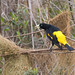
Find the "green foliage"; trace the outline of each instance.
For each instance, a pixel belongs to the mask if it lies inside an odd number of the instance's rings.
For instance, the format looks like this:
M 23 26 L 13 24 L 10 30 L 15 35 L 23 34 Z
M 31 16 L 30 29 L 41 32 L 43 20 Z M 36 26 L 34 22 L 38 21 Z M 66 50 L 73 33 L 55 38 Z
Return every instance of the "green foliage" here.
M 46 36 L 46 32 L 43 37 L 43 40 Z
M 18 31 L 17 30 L 17 34 L 19 37 L 17 38 L 21 39 L 20 36 L 20 32 Z
M 1 19 L 1 23 L 4 27 L 3 31 L 9 33 L 7 34 L 12 36 L 13 33 L 14 35 L 13 36 L 17 35 L 20 37 L 16 37 L 14 41 L 16 40 L 16 43 L 19 45 L 23 43 L 24 41 L 26 43 L 27 40 L 29 40 L 28 36 L 22 37 L 19 36 L 22 34 L 24 34 L 29 33 L 27 32 L 31 30 L 28 30 L 28 26 L 27 26 L 29 23 L 29 17 L 28 8 L 27 10 L 24 6 L 20 6 L 19 4 L 19 7 L 17 11 L 18 12 L 9 12 L 11 13 L 7 16 L 8 20 L 3 18 L 2 16 Z M 10 33 L 11 31 L 11 35 Z M 30 37 L 30 39 L 31 39 L 31 38 Z
M 2 69 L 0 69 L 0 75 L 2 74 Z
M 18 21 L 18 16 L 15 15 L 15 13 L 10 12 L 10 16 L 12 17 L 12 20 Z
M 10 12 L 10 15 L 13 19 L 13 14 L 14 13 Z
M 24 21 L 24 27 L 26 28 L 29 21 Z
M 4 19 L 1 15 L 1 22 L 3 22 L 4 24 Z
M 38 68 L 35 69 L 34 67 L 34 71 L 33 69 L 34 73 L 34 75 L 37 75 L 38 69 Z
M 37 75 L 38 71 L 38 68 L 35 69 L 35 67 L 32 71 L 32 69 L 27 70 L 24 74 L 25 75 Z
M 7 27 L 3 30 L 5 31 L 9 31 L 9 27 Z
M 75 34 L 72 35 L 75 37 Z

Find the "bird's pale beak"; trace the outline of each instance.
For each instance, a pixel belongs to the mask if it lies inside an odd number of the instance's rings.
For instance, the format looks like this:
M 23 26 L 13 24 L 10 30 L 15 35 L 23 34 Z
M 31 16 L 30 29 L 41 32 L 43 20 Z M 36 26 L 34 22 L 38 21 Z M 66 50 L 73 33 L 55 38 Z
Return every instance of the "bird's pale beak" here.
M 34 26 L 39 29 L 40 28 L 39 25 Z

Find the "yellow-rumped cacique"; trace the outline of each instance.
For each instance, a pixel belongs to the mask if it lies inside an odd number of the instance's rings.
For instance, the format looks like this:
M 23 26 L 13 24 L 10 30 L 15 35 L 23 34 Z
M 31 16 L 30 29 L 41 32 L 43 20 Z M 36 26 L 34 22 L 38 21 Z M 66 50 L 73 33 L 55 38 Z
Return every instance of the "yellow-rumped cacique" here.
M 61 31 L 58 27 L 52 25 L 50 24 L 42 23 L 39 25 L 36 26 L 40 28 L 40 29 L 44 29 L 46 32 L 47 37 L 52 41 L 52 47 L 51 45 L 50 50 L 52 50 L 52 48 L 54 45 L 54 44 L 60 48 L 62 51 L 62 45 L 61 47 L 60 42 L 62 44 L 70 51 L 74 50 L 75 49 L 71 47 L 68 43 L 66 39 L 66 37 Z

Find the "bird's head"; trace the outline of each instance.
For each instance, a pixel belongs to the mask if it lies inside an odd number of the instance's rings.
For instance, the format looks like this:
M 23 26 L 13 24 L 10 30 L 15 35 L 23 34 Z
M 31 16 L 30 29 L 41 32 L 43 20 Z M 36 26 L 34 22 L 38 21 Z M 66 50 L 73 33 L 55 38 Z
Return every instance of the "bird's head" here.
M 38 27 L 36 28 L 44 29 L 48 29 L 49 27 L 49 25 L 45 23 L 41 23 L 35 27 Z

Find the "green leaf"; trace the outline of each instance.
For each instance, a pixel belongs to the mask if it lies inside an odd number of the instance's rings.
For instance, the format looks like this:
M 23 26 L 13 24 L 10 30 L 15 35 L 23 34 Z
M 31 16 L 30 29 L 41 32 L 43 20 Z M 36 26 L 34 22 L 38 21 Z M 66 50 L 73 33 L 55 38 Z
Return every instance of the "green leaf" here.
M 35 69 L 34 67 L 34 75 L 37 75 L 38 69 L 38 68 Z
M 11 16 L 13 20 L 13 17 L 15 21 L 18 21 L 18 18 L 14 13 L 10 12 L 10 16 Z
M 17 38 L 21 39 L 20 34 L 19 30 L 18 32 L 17 30 L 17 34 L 19 37 Z
M 37 9 L 38 14 L 40 12 L 38 8 Z
M 43 40 L 46 36 L 46 32 L 43 37 Z
M 25 27 L 26 29 L 28 22 L 28 21 L 24 21 Z
M 28 13 L 28 10 L 26 9 L 25 8 L 23 12 L 25 13 Z
M 17 45 L 18 43 L 18 45 L 21 44 L 21 41 L 18 41 Z
M 0 57 L 0 62 L 2 59 L 2 57 Z
M 18 30 L 17 33 L 18 37 L 20 34 L 20 32 Z
M 5 31 L 9 31 L 9 27 L 7 27 L 3 30 Z
M 19 18 L 13 13 L 13 18 L 16 20 Z
M 72 35 L 75 37 L 75 34 Z
M 13 19 L 13 14 L 14 13 L 10 12 L 10 15 Z
M 15 17 L 15 21 L 18 21 L 18 17 Z
M 26 36 L 25 36 L 21 38 L 23 39 L 22 40 L 24 41 Z
M 1 15 L 1 22 L 3 22 L 4 24 L 4 19 Z
M 11 21 L 13 25 L 16 25 L 15 21 L 13 20 Z

